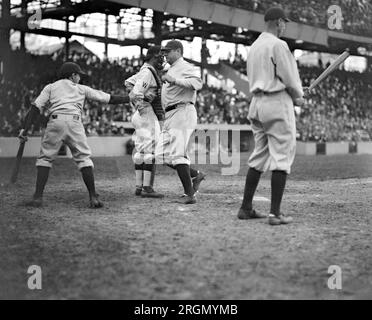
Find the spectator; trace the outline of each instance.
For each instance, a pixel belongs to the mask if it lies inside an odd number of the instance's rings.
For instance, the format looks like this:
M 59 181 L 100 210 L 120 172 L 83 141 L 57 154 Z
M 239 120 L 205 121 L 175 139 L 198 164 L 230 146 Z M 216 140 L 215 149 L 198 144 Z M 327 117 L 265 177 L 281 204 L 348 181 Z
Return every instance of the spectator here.
M 372 83 L 371 70 L 362 74 L 355 72 L 348 72 L 338 69 L 317 86 L 297 116 L 298 139 L 302 141 L 345 141 L 354 142 L 362 140 L 370 140 L 372 136 Z M 40 91 L 43 86 L 54 79 L 56 70 L 62 61 L 56 57 L 34 56 L 17 51 L 12 58 L 17 59 L 11 76 L 6 80 L 0 76 L 0 136 L 16 136 L 31 102 Z M 249 101 L 244 95 L 230 93 L 218 88 L 205 86 L 197 95 L 196 106 L 198 113 L 198 122 L 202 124 L 249 124 L 248 117 Z M 140 65 L 139 59 L 122 59 L 118 61 L 101 61 L 95 57 L 75 53 L 70 57 L 82 66 L 90 75 L 88 81 L 89 85 L 103 88 L 109 92 L 120 94 L 125 87 L 121 87 L 123 80 L 136 71 L 135 65 Z M 117 126 L 117 121 L 130 122 L 132 111 L 129 105 L 122 105 L 114 108 L 86 103 L 83 121 L 88 135 L 125 135 L 125 129 Z M 300 67 L 299 70 L 304 86 L 308 86 L 322 71 L 321 67 Z M 244 71 L 246 63 L 242 57 L 238 56 L 231 64 L 239 70 Z M 34 125 L 34 134 L 40 134 L 40 130 L 46 123 L 46 117 Z M 50 70 L 49 73 L 40 72 L 40 70 Z
M 269 7 L 276 6 L 282 6 L 288 13 L 288 15 L 292 21 L 328 29 L 328 17 L 329 19 L 328 8 L 332 5 L 337 5 L 341 8 L 342 18 L 342 31 L 348 33 L 360 35 L 372 36 L 372 4 L 370 0 L 313 0 L 309 1 L 299 0 L 283 0 L 279 1 L 267 0 L 209 0 L 209 1 L 221 3 L 230 6 L 257 12 L 263 14 Z

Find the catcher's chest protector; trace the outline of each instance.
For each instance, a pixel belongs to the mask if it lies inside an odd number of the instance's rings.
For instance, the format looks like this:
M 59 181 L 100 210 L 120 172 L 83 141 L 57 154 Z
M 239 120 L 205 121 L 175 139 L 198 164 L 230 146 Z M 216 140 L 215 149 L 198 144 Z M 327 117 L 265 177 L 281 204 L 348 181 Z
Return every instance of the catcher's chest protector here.
M 153 110 L 158 119 L 159 120 L 163 120 L 165 115 L 165 113 L 162 107 L 161 100 L 161 90 L 162 84 L 160 79 L 156 72 L 151 68 L 147 68 L 150 70 L 154 77 L 156 81 L 157 85 L 157 94 L 156 96 L 151 103 Z

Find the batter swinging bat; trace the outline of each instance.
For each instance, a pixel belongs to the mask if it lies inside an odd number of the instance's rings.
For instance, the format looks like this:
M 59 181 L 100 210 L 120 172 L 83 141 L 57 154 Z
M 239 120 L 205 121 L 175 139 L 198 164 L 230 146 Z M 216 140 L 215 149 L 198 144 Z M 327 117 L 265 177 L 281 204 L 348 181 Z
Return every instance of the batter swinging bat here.
M 25 145 L 25 141 L 21 141 L 19 147 L 16 157 L 16 160 L 11 177 L 10 182 L 14 184 L 17 180 L 17 178 L 23 154 Z
M 345 61 L 349 56 L 351 54 L 347 51 L 345 51 L 334 61 L 319 75 L 317 79 L 315 79 L 308 89 L 310 91 L 317 85 L 322 81 L 331 73 L 336 69 L 337 69 L 339 65 Z

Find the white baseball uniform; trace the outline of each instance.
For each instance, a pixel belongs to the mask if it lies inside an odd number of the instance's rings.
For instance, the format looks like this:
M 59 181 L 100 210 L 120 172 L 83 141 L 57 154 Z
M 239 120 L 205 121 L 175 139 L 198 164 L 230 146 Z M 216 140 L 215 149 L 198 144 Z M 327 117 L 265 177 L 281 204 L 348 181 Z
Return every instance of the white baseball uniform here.
M 157 83 L 152 73 L 148 68 L 152 68 L 155 73 L 156 71 L 151 64 L 144 63 L 139 72 L 126 80 L 125 85 L 130 91 L 131 89 L 129 96 L 132 104 L 136 110 L 131 121 L 135 129 L 135 131 L 132 138 L 135 144 L 135 150 L 133 158 L 135 164 L 140 164 L 144 163 L 151 164 L 154 158 L 155 146 L 158 140 L 160 132 L 160 127 L 159 122 L 152 107 L 151 102 L 156 97 L 158 88 Z
M 254 168 L 259 171 L 263 172 L 269 170 L 281 170 L 290 173 L 291 167 L 294 160 L 296 147 L 296 129 L 293 99 L 303 96 L 303 91 L 296 62 L 286 42 L 272 34 L 264 31 L 252 45 L 250 49 L 247 61 L 247 73 L 250 86 L 250 92 L 254 94 L 249 109 L 249 117 L 255 141 L 255 147 L 253 152 L 248 161 L 249 166 Z
M 202 89 L 202 81 L 200 77 L 200 72 L 194 66 L 187 62 L 181 57 L 171 65 L 168 70 L 168 74 L 176 79 L 175 84 L 165 83 L 162 87 L 162 104 L 165 110 L 165 118 L 163 127 L 156 148 L 156 159 L 158 163 L 165 163 L 175 165 L 182 164 L 186 164 L 190 165 L 190 160 L 187 154 L 187 149 L 190 138 L 196 127 L 197 121 L 197 114 L 194 106 L 196 99 L 196 91 Z
M 86 99 L 107 104 L 110 99 L 110 94 L 94 89 L 84 85 L 77 84 L 68 79 L 62 79 L 46 86 L 34 102 L 35 106 L 40 109 L 45 108 L 49 116 L 49 120 L 42 139 L 40 154 L 36 162 L 36 166 L 40 166 L 51 167 L 63 143 L 64 143 L 70 148 L 73 158 L 79 169 L 85 167 L 94 166 L 91 158 L 91 151 L 88 145 L 84 127 L 81 120 L 82 119 L 83 107 Z

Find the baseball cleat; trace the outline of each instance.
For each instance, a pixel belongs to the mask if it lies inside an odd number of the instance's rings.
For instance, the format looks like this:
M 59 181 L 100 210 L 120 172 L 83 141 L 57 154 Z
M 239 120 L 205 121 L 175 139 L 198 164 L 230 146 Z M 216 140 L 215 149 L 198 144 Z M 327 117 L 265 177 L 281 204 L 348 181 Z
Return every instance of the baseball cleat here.
M 155 192 L 154 189 L 150 186 L 144 186 L 142 190 L 141 197 L 156 198 L 163 198 L 164 196 L 165 195 Z
M 101 208 L 105 205 L 98 199 L 98 195 L 95 196 L 91 197 L 90 198 L 90 208 Z
M 194 204 L 196 203 L 196 199 L 195 195 L 189 196 L 191 195 L 186 195 L 186 196 L 182 198 L 181 203 L 186 204 Z
M 198 175 L 196 177 L 192 178 L 193 190 L 194 188 L 195 193 L 198 192 L 199 187 L 201 182 L 204 180 L 205 180 L 206 174 L 202 173 L 204 172 L 198 171 Z
M 38 207 L 42 207 L 43 203 L 42 198 L 34 198 L 31 200 L 26 202 L 25 205 L 26 206 L 38 208 Z
M 238 218 L 243 220 L 248 219 L 254 219 L 267 218 L 267 215 L 260 213 L 257 212 L 253 209 L 249 210 L 242 208 L 240 208 L 237 216 Z
M 136 187 L 135 194 L 136 196 L 140 196 L 142 192 L 142 187 Z
M 293 222 L 293 218 L 289 216 L 285 216 L 284 214 L 279 214 L 281 215 L 276 216 L 272 214 L 269 215 L 268 223 L 271 225 L 289 224 L 289 223 Z

